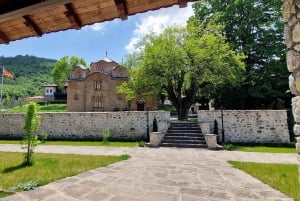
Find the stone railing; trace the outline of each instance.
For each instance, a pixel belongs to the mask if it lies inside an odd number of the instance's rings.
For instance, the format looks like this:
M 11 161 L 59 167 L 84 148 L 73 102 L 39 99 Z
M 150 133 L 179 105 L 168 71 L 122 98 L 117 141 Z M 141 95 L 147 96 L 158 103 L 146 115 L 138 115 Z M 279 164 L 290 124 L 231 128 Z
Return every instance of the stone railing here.
M 148 117 L 147 112 L 129 112 L 79 112 L 51 113 L 39 113 L 41 120 L 40 133 L 46 130 L 49 139 L 64 139 L 81 140 L 79 139 L 93 140 L 101 138 L 103 129 L 109 129 L 111 134 L 111 139 L 131 140 L 145 139 L 147 134 L 147 124 L 149 124 L 149 130 L 151 133 L 154 116 L 156 117 L 158 124 L 158 130 L 163 133 L 167 131 L 170 119 L 170 112 L 150 111 Z M 23 130 L 24 120 L 24 114 L 0 113 L 0 138 L 3 139 L 22 138 L 24 134 Z
M 296 96 L 292 100 L 292 104 L 294 119 L 295 119 L 294 132 L 296 136 L 297 142 L 296 146 L 298 151 L 298 158 L 300 161 L 300 17 L 299 19 L 300 13 L 300 0 L 283 0 L 283 18 L 285 22 L 285 26 L 284 28 L 286 45 L 289 50 L 287 54 L 287 68 L 291 74 L 289 77 L 289 85 L 291 92 Z M 300 173 L 299 175 L 299 182 L 300 180 Z M 300 171 L 300 165 L 299 167 L 299 173 Z

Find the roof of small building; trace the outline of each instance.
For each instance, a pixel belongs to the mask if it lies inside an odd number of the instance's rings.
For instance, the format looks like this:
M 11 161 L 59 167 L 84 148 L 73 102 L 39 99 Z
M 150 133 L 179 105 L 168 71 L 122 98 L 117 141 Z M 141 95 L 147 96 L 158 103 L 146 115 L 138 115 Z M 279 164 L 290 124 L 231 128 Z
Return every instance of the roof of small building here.
M 52 83 L 48 83 L 50 84 L 43 85 L 43 87 L 57 87 L 57 85 Z M 67 87 L 69 85 L 67 83 L 63 86 Z

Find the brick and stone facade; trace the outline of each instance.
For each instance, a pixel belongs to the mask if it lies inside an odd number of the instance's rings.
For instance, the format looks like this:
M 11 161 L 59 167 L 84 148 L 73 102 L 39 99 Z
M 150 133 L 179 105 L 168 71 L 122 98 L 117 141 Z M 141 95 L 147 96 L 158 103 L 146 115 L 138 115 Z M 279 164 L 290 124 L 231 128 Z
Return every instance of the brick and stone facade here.
M 87 140 L 101 139 L 103 129 L 109 129 L 111 134 L 111 139 L 122 140 L 137 140 L 146 138 L 147 130 L 147 125 L 149 122 L 149 130 L 151 133 L 154 116 L 156 117 L 158 124 L 158 130 L 164 134 L 167 130 L 169 125 L 170 117 L 169 112 L 158 112 L 152 111 L 147 114 L 147 112 L 128 111 L 124 112 L 76 112 L 54 113 L 38 113 L 41 117 L 41 124 L 39 134 L 46 130 L 49 139 Z M 19 139 L 23 138 L 24 134 L 23 128 L 25 115 L 18 113 L 2 113 L 0 116 L 0 139 Z
M 144 111 L 148 109 L 151 110 L 156 110 L 158 105 L 157 97 L 138 96 L 132 101 L 127 101 L 125 95 L 117 93 L 117 87 L 128 80 L 128 74 L 127 69 L 116 62 L 106 57 L 97 62 L 92 63 L 89 68 L 79 65 L 73 69 L 71 77 L 68 82 L 68 91 L 67 108 L 68 112 L 93 112 L 116 111 Z
M 298 153 L 298 158 L 300 161 L 300 128 L 299 130 L 300 124 L 300 0 L 283 0 L 283 19 L 285 22 L 284 33 L 285 31 L 285 39 L 286 45 L 289 50 L 287 54 L 287 65 L 288 69 L 291 74 L 289 78 L 289 84 L 291 92 L 296 96 L 292 100 L 292 106 L 294 118 L 295 119 L 294 132 L 296 136 L 297 142 L 296 146 Z M 300 166 L 298 171 L 300 172 Z M 299 177 L 300 179 L 300 173 Z
M 223 122 L 225 137 L 225 142 L 244 142 L 267 143 L 289 143 L 290 140 L 287 122 L 287 112 L 284 110 L 223 110 Z M 210 128 L 210 133 L 212 133 L 214 125 L 214 120 L 217 120 L 218 124 L 219 132 L 219 140 L 222 140 L 222 136 L 221 134 L 222 128 L 221 111 L 219 110 L 211 111 L 203 110 L 199 110 L 198 113 L 198 122 L 209 122 Z

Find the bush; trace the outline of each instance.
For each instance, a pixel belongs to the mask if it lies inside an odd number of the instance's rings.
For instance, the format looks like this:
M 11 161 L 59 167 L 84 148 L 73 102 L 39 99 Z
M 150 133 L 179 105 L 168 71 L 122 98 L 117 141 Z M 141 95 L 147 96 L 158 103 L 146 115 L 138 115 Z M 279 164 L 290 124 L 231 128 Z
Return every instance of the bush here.
M 48 135 L 46 131 L 43 131 L 40 137 L 40 139 L 41 143 L 45 143 L 48 137 Z
M 110 132 L 109 129 L 104 129 L 102 135 L 102 142 L 103 144 L 107 144 L 109 141 L 110 136 Z
M 216 135 L 218 135 L 218 123 L 216 119 L 214 121 L 214 126 L 213 131 L 214 129 L 213 133 Z
M 155 116 L 154 118 L 153 121 L 153 127 L 152 131 L 154 132 L 158 132 L 157 120 Z
M 27 191 L 35 189 L 37 187 L 38 187 L 40 182 L 38 180 L 36 181 L 30 181 L 23 184 L 19 184 L 16 186 L 10 188 L 9 190 L 12 191 Z
M 224 149 L 230 151 L 234 150 L 234 145 L 232 144 L 224 144 Z
M 145 147 L 145 142 L 143 141 L 139 141 L 138 144 L 139 147 Z

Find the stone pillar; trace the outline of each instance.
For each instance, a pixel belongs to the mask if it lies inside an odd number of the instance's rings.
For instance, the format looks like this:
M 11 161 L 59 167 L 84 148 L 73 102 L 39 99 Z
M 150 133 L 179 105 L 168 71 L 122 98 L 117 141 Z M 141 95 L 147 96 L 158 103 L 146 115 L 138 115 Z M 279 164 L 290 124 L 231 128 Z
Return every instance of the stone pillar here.
M 298 158 L 300 161 L 300 0 L 283 0 L 283 18 L 285 22 L 284 32 L 285 34 L 285 39 L 286 45 L 289 50 L 287 54 L 287 68 L 291 74 L 289 77 L 289 86 L 291 91 L 296 97 L 292 98 L 292 105 L 293 115 L 295 120 L 294 131 L 297 141 L 296 147 L 298 152 Z M 300 165 L 299 167 L 299 173 L 300 171 Z
M 210 134 L 211 133 L 210 130 L 210 123 L 208 122 L 200 122 L 199 124 L 203 135 L 204 134 Z
M 151 132 L 150 135 L 150 147 L 158 147 L 162 139 L 162 134 L 159 132 Z
M 218 148 L 217 139 L 217 135 L 213 134 L 205 134 L 205 140 L 208 147 L 208 149 L 216 150 Z

